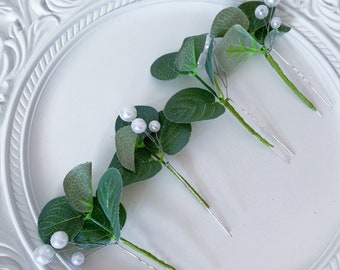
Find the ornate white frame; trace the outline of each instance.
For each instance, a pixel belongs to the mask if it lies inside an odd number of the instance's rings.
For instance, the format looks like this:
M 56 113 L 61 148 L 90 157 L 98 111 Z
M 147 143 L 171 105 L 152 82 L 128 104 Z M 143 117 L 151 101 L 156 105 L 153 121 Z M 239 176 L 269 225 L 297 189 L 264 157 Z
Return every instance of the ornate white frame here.
M 84 30 L 93 25 L 102 18 L 122 7 L 143 0 L 104 0 L 100 1 L 90 0 L 0 0 L 0 104 L 1 144 L 0 191 L 0 218 L 1 222 L 0 239 L 0 269 L 33 269 L 37 268 L 32 259 L 31 251 L 38 242 L 36 227 L 36 222 L 32 220 L 32 207 L 26 198 L 29 191 L 23 180 L 25 172 L 23 162 L 24 151 L 22 147 L 25 136 L 24 130 L 28 104 L 34 100 L 37 91 L 50 72 L 68 49 L 78 40 Z M 311 42 L 329 61 L 340 77 L 340 2 L 336 0 L 289 0 L 281 2 L 287 16 L 299 12 L 299 18 L 294 18 L 290 23 L 293 27 Z M 340 232 L 319 260 L 311 269 L 340 269 Z M 64 269 L 56 263 L 49 267 L 55 269 Z M 15 110 L 8 110 L 14 106 Z M 307 24 L 303 22 L 312 22 Z

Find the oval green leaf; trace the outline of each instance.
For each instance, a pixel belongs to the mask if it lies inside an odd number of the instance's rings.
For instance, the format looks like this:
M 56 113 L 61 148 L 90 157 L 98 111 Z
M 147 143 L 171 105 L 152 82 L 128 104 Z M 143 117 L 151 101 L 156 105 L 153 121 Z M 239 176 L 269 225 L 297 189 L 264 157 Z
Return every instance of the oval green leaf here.
M 74 210 L 74 209 L 70 204 L 66 196 L 62 196 L 54 199 L 47 203 L 41 212 L 38 219 L 38 229 L 41 240 L 45 243 L 48 244 L 53 233 L 57 231 L 65 231 L 71 241 L 77 235 L 82 227 L 84 222 L 84 218 L 82 214 Z
M 241 25 L 246 31 L 249 27 L 249 21 L 247 16 L 241 9 L 234 7 L 229 7 L 225 9 L 224 9 L 218 13 L 213 22 L 210 33 L 211 37 L 223 37 L 228 30 L 234 25 L 238 24 Z
M 113 237 L 116 241 L 119 240 L 121 227 L 120 222 L 119 212 L 120 206 L 120 201 L 123 185 L 122 179 L 119 171 L 115 168 L 109 168 L 104 174 L 101 178 L 98 185 L 97 192 L 98 201 L 103 211 L 110 222 L 112 230 Z
M 166 54 L 162 56 L 155 60 L 151 66 L 150 71 L 153 77 L 160 80 L 172 80 L 178 77 L 180 73 L 179 73 L 177 69 L 176 70 L 175 60 L 177 56 L 177 52 L 173 52 L 173 53 Z
M 135 150 L 135 155 L 136 169 L 134 173 L 124 168 L 119 161 L 116 154 L 114 156 L 111 162 L 109 167 L 113 167 L 118 169 L 121 174 L 124 187 L 131 184 L 149 179 L 156 175 L 160 171 L 162 167 L 159 161 L 152 158 L 151 154 L 145 148 L 140 148 Z
M 117 156 L 122 166 L 131 171 L 135 171 L 135 154 L 134 156 L 137 138 L 137 134 L 133 132 L 130 126 L 125 126 L 121 128 L 116 132 L 115 140 Z
M 84 225 L 77 235 L 73 240 L 73 241 L 79 248 L 84 249 L 90 249 L 99 247 L 110 244 L 112 239 L 111 226 L 109 221 L 105 215 L 98 202 L 97 198 L 94 198 L 94 207 L 93 211 L 92 220 L 89 219 L 84 221 Z M 124 225 L 126 220 L 126 210 L 122 204 L 120 204 L 120 208 L 119 212 L 121 229 Z M 105 228 L 110 228 L 107 230 L 103 229 Z
M 216 50 L 216 55 L 220 66 L 228 75 L 241 63 L 247 60 L 254 55 L 259 53 L 263 53 L 261 49 L 262 47 L 243 27 L 239 25 L 235 25 L 226 33 L 221 42 Z
M 166 104 L 164 109 L 164 113 L 165 117 L 174 122 L 179 123 L 189 123 L 197 121 L 207 120 L 216 118 L 223 114 L 225 110 L 224 106 L 219 103 L 215 101 L 215 97 L 210 93 L 204 89 L 196 88 L 188 88 L 180 91 L 170 98 Z
M 199 57 L 203 51 L 205 45 L 207 34 L 203 34 L 201 35 L 193 36 L 185 38 L 181 47 L 181 48 L 178 53 L 175 61 L 176 69 L 182 74 L 196 74 L 198 69 L 198 63 Z
M 86 249 L 93 248 L 109 244 L 112 238 L 111 225 L 100 205 L 97 198 L 94 198 L 94 205 L 92 214 L 91 219 L 85 220 L 82 228 L 77 235 L 73 240 L 77 245 L 80 248 Z M 109 228 L 106 230 L 103 228 Z
M 71 205 L 75 210 L 80 212 L 85 213 L 91 212 L 93 206 L 92 183 L 92 165 L 89 161 L 88 163 L 81 164 L 72 169 L 66 176 L 63 183 L 64 191 L 68 200 Z

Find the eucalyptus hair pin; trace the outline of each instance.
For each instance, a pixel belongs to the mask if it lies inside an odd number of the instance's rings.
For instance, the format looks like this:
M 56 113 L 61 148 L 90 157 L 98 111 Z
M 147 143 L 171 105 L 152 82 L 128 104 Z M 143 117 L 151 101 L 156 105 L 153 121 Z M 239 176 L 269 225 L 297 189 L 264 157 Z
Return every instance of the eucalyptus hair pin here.
M 159 112 L 151 106 L 129 106 L 123 108 L 116 120 L 115 126 L 116 132 L 115 140 L 116 148 L 116 152 L 114 155 L 109 167 L 113 167 L 118 169 L 122 176 L 124 186 L 134 183 L 146 180 L 154 176 L 161 170 L 163 166 L 175 176 L 207 211 L 214 219 L 224 232 L 231 236 L 231 229 L 221 221 L 213 211 L 207 201 L 175 168 L 166 158 L 166 155 L 174 155 L 181 151 L 189 141 L 191 134 L 191 123 L 175 123 L 165 117 L 163 111 Z
M 229 74 L 241 62 L 245 61 L 255 54 L 263 54 L 268 62 L 285 83 L 293 92 L 303 102 L 311 109 L 319 113 L 313 102 L 306 97 L 286 75 L 280 66 L 273 57 L 271 53 L 273 51 L 285 64 L 293 69 L 297 73 L 316 95 L 324 103 L 331 108 L 331 103 L 324 98 L 312 85 L 310 81 L 294 66 L 282 57 L 273 47 L 274 42 L 281 36 L 290 31 L 291 28 L 283 23 L 280 17 L 274 15 L 276 8 L 281 0 L 264 0 L 264 3 L 259 1 L 252 1 L 241 4 L 238 8 L 247 17 L 248 21 L 244 20 L 241 27 L 235 24 L 230 28 L 222 30 L 220 22 L 227 19 L 223 17 L 227 14 L 228 8 L 221 12 L 216 17 L 212 27 L 212 33 L 216 28 L 224 34 L 220 36 L 220 32 L 215 37 L 223 39 L 217 49 L 216 48 L 221 67 Z
M 182 124 L 217 118 L 227 110 L 245 127 L 247 131 L 253 135 L 262 143 L 271 149 L 285 160 L 289 161 L 291 155 L 286 151 L 287 147 L 284 142 L 279 141 L 279 145 L 283 145 L 283 149 L 277 149 L 274 144 L 279 140 L 270 130 L 262 125 L 261 130 L 257 131 L 247 122 L 235 108 L 235 104 L 228 95 L 226 70 L 222 69 L 217 59 L 218 55 L 214 51 L 214 39 L 206 34 L 193 36 L 185 38 L 179 51 L 161 56 L 151 65 L 151 74 L 156 78 L 160 80 L 172 80 L 180 76 L 189 76 L 195 78 L 202 84 L 204 88 L 196 87 L 187 88 L 179 91 L 168 100 L 164 109 L 164 114 L 166 118 L 174 122 Z M 227 12 L 235 12 L 233 22 L 240 20 L 238 15 L 242 14 L 248 20 L 240 9 L 233 8 Z M 251 116 L 251 120 L 257 124 L 261 123 L 257 119 L 244 109 L 242 109 L 246 117 Z M 221 89 L 220 82 L 224 86 L 225 92 Z M 259 133 L 265 131 L 266 135 L 270 135 L 265 138 L 264 134 Z M 215 22 L 214 32 L 218 30 Z
M 83 264 L 86 257 L 99 249 L 109 245 L 114 245 L 120 248 L 151 269 L 157 270 L 157 268 L 149 263 L 140 256 L 142 256 L 166 269 L 175 269 L 174 267 L 159 259 L 148 251 L 139 247 L 121 236 L 121 231 L 126 221 L 127 214 L 124 207 L 120 202 L 121 195 L 123 187 L 123 182 L 120 174 L 118 170 L 114 168 L 108 169 L 100 179 L 96 193 L 93 197 L 92 182 L 92 164 L 88 162 L 77 166 L 70 171 L 66 176 L 63 183 L 65 196 L 54 198 L 45 205 L 40 214 L 38 220 L 38 230 L 40 237 L 44 244 L 36 248 L 32 254 L 37 264 L 43 265 L 50 264 L 57 253 L 74 252 L 71 257 L 71 262 L 75 267 Z
M 289 62 L 280 54 L 274 49 L 272 47 L 271 52 L 274 52 L 277 57 L 286 65 L 290 67 L 298 76 L 302 78 L 302 79 L 310 88 L 317 96 L 328 108 L 332 109 L 333 107 L 332 102 L 330 101 L 325 97 L 317 90 L 306 76 L 297 69 L 294 65 Z
M 270 148 L 284 160 L 288 162 L 295 154 L 283 140 L 272 129 L 268 128 L 251 113 L 237 104 L 229 97 L 228 90 L 227 76 L 234 71 L 236 67 L 256 54 L 264 55 L 266 59 L 290 89 L 310 108 L 320 114 L 315 106 L 294 84 L 285 74 L 279 65 L 271 55 L 271 51 L 275 52 L 284 63 L 292 68 L 324 103 L 331 107 L 330 103 L 315 89 L 307 78 L 274 50 L 272 48 L 274 41 L 286 33 L 290 31 L 290 27 L 283 24 L 281 19 L 275 15 L 275 10 L 280 0 L 265 0 L 264 2 L 256 1 L 245 2 L 237 7 L 228 7 L 219 12 L 214 19 L 209 34 L 196 35 L 185 38 L 179 51 L 163 55 L 154 61 L 150 70 L 153 77 L 160 80 L 173 80 L 180 76 L 189 76 L 194 78 L 202 84 L 204 88 L 194 87 L 180 90 L 167 101 L 164 110 L 165 117 L 174 122 L 181 123 L 189 123 L 217 118 L 227 110 L 253 135 L 261 142 Z M 257 128 L 252 127 L 248 122 L 253 122 Z M 220 84 L 224 87 L 224 92 Z

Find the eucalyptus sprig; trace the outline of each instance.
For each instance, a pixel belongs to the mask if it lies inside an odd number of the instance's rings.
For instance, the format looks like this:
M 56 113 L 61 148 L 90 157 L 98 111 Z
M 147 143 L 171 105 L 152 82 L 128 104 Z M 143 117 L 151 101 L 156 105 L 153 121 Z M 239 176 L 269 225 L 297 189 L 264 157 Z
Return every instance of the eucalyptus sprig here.
M 305 95 L 301 93 L 295 85 L 285 74 L 279 65 L 272 56 L 271 53 L 274 42 L 280 37 L 292 29 L 288 26 L 283 24 L 281 18 L 275 15 L 276 8 L 280 1 L 281 0 L 264 0 L 264 4 L 260 1 L 251 1 L 243 3 L 238 7 L 248 18 L 249 24 L 248 28 L 241 29 L 234 24 L 234 29 L 227 31 L 223 38 L 221 45 L 218 49 L 219 60 L 224 70 L 228 73 L 234 69 L 238 64 L 234 60 L 238 58 L 248 59 L 249 56 L 256 54 L 264 55 L 266 59 L 277 73 L 291 90 L 310 108 L 315 111 L 318 111 L 315 106 Z M 243 46 L 245 43 L 251 46 Z M 234 62 L 236 65 L 230 64 L 230 62 Z
M 72 255 L 71 259 L 72 265 L 82 265 L 86 256 L 80 251 L 99 248 L 114 244 L 132 255 L 144 264 L 153 269 L 157 269 L 129 250 L 128 248 L 144 256 L 167 269 L 175 269 L 174 267 L 159 259 L 149 252 L 139 247 L 121 236 L 121 231 L 126 221 L 126 211 L 120 200 L 123 187 L 123 182 L 119 171 L 115 168 L 109 168 L 100 179 L 95 197 L 93 194 L 92 185 L 92 164 L 88 162 L 79 165 L 72 169 L 66 176 L 63 183 L 65 196 L 54 198 L 45 205 L 38 218 L 38 229 L 40 237 L 45 244 L 36 248 L 33 255 L 38 264 L 45 265 L 51 262 L 56 254 L 56 250 L 61 250 L 58 252 L 65 252 L 70 249 L 79 250 Z
M 270 54 L 274 41 L 285 33 L 289 32 L 290 28 L 282 23 L 280 18 L 274 16 L 276 5 L 280 2 L 277 0 L 265 0 L 265 5 L 259 1 L 246 2 L 236 7 L 228 7 L 219 12 L 212 22 L 210 33 L 187 37 L 178 51 L 163 55 L 154 61 L 150 70 L 153 77 L 160 80 L 173 80 L 180 76 L 191 76 L 201 83 L 202 87 L 192 87 L 181 90 L 171 97 L 166 104 L 164 110 L 164 116 L 175 123 L 188 123 L 217 118 L 227 110 L 253 135 L 261 142 L 275 151 L 276 143 L 281 146 L 286 153 L 277 152 L 280 156 L 289 161 L 284 155 L 295 155 L 275 134 L 252 116 L 252 120 L 263 130 L 266 136 L 262 135 L 249 124 L 235 107 L 235 102 L 229 97 L 227 77 L 236 67 L 256 54 L 264 55 L 273 68 L 296 95 L 311 109 L 316 110 L 315 105 L 302 94 L 284 73 L 278 64 Z M 243 110 L 248 116 L 251 114 Z
M 122 176 L 124 186 L 149 179 L 153 177 L 164 167 L 180 180 L 197 200 L 208 212 L 223 229 L 227 234 L 231 236 L 231 231 L 229 227 L 223 224 L 219 218 L 213 213 L 208 202 L 174 167 L 166 158 L 167 155 L 174 155 L 181 151 L 189 141 L 191 134 L 191 123 L 176 123 L 165 117 L 163 111 L 158 112 L 155 108 L 148 106 L 131 106 L 123 108 L 115 123 L 116 134 L 115 138 L 116 150 L 109 167 L 113 167 L 118 169 Z

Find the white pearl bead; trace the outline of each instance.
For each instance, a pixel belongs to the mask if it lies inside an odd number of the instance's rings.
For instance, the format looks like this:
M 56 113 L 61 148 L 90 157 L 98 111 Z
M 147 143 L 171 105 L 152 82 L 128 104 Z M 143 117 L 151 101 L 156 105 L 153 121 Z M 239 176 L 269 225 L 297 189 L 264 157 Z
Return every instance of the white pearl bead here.
M 147 125 L 145 121 L 141 118 L 136 118 L 136 119 L 132 121 L 131 126 L 132 130 L 137 134 L 139 134 L 145 132 L 145 131 L 147 127 Z
M 128 106 L 123 108 L 122 108 L 119 115 L 121 119 L 127 122 L 130 122 L 134 120 L 137 116 L 137 111 L 135 107 L 133 106 Z
M 72 256 L 71 259 L 71 263 L 76 266 L 82 265 L 84 263 L 85 259 L 85 255 L 83 253 L 79 252 L 75 252 Z
M 160 121 L 154 120 L 150 122 L 149 125 L 149 129 L 153 132 L 158 132 L 160 130 L 161 126 L 162 125 L 158 122 Z
M 275 7 L 279 4 L 280 0 L 264 0 L 264 3 L 269 7 Z
M 49 245 L 47 243 L 36 248 L 33 253 L 33 257 L 35 262 L 41 265 L 45 265 L 50 263 L 52 260 L 56 253 L 54 249 Z
M 259 5 L 255 10 L 255 17 L 258 19 L 263 19 L 267 17 L 269 11 L 267 6 L 265 5 Z
M 63 231 L 56 231 L 51 237 L 50 242 L 51 246 L 57 249 L 61 249 L 65 247 L 68 243 L 69 239 L 67 233 Z
M 279 17 L 276 17 L 272 18 L 271 22 L 271 26 L 273 29 L 277 29 L 281 26 L 282 22 L 281 18 Z

